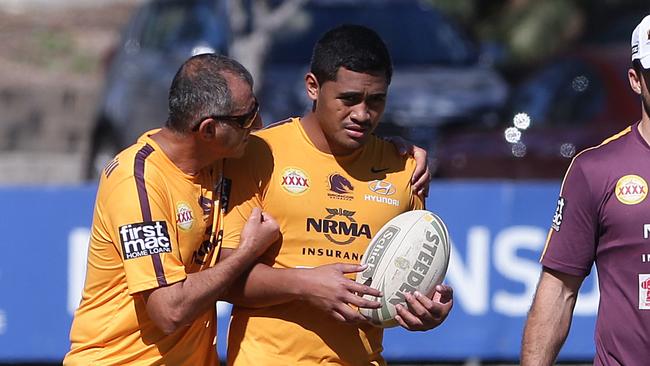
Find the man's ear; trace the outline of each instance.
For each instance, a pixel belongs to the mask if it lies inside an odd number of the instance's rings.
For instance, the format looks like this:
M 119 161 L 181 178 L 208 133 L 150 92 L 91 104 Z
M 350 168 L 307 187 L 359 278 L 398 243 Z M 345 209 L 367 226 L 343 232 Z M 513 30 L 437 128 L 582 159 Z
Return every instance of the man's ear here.
M 312 101 L 316 101 L 318 97 L 319 92 L 319 88 L 320 86 L 316 77 L 313 73 L 307 73 L 305 77 L 305 83 L 306 91 L 308 96 Z
M 630 85 L 632 89 L 636 94 L 641 95 L 642 91 L 642 82 L 641 78 L 644 76 L 638 74 L 637 72 L 634 68 L 630 68 L 629 70 L 628 68 L 628 77 Z
M 216 124 L 214 120 L 210 118 L 207 118 L 200 122 L 198 133 L 199 131 L 199 136 L 203 139 L 207 140 L 211 140 L 213 137 L 214 139 Z

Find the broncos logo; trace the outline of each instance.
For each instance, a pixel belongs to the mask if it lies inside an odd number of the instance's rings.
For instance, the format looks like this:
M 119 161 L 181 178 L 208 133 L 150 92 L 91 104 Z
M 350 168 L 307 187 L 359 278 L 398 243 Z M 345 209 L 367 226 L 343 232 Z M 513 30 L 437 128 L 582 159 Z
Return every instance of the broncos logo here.
M 330 191 L 334 192 L 338 194 L 348 194 L 352 192 L 354 188 L 348 179 L 337 173 L 335 173 L 330 175 L 328 179 L 329 179 Z

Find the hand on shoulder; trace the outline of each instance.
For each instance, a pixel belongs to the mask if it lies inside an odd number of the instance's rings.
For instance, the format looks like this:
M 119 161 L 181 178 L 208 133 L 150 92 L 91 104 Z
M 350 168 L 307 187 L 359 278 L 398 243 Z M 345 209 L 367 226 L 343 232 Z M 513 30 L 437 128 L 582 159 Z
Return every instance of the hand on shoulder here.
M 252 211 L 250 216 L 243 229 L 241 235 L 241 243 L 239 249 L 249 251 L 258 256 L 265 252 L 272 243 L 278 240 L 280 236 L 279 225 L 271 215 L 256 207 Z

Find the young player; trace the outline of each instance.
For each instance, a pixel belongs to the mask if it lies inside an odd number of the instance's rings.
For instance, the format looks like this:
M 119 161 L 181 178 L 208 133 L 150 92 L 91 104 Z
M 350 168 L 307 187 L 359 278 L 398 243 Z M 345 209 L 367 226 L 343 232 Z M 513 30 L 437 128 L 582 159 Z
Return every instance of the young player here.
M 363 294 L 381 295 L 378 291 L 355 282 L 351 277 L 362 268 L 358 264 L 372 236 L 391 218 L 402 212 L 423 207 L 423 199 L 412 192 L 411 176 L 415 168 L 414 159 L 398 155 L 393 145 L 372 135 L 384 111 L 392 70 L 390 57 L 384 43 L 374 31 L 360 26 L 340 26 L 326 33 L 315 46 L 310 71 L 305 78 L 306 92 L 313 102 L 313 111 L 301 118 L 293 118 L 269 127 L 253 136 L 243 159 L 226 161 L 224 170 L 230 189 L 224 226 L 224 248 L 237 248 L 246 216 L 257 206 L 275 216 L 280 226 L 281 237 L 232 291 L 228 297 L 234 304 L 228 342 L 228 363 L 235 365 L 262 365 L 334 364 L 357 365 L 382 364 L 382 329 L 371 326 L 356 307 L 379 308 L 379 303 L 361 298 Z M 398 320 L 404 328 L 412 330 L 432 329 L 444 321 L 452 306 L 451 288 L 440 285 L 432 299 L 419 294 L 407 296 L 408 307 L 398 307 Z M 228 258 L 230 250 L 224 249 L 223 258 Z

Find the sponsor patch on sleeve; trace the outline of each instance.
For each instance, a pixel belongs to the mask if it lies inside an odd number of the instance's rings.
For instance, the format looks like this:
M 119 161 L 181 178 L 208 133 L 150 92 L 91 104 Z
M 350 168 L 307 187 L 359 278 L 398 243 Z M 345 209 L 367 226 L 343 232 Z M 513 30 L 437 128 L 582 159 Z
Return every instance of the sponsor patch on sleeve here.
M 638 274 L 639 288 L 639 310 L 646 310 L 650 309 L 650 274 Z
M 162 253 L 171 253 L 171 242 L 168 231 L 167 224 L 165 221 L 154 221 L 150 222 L 135 223 L 124 225 L 119 227 L 119 231 L 120 243 L 122 247 L 124 260 L 137 258 Z
M 559 232 L 563 219 L 564 212 L 566 205 L 566 200 L 561 196 L 560 196 L 557 201 L 557 205 L 553 218 L 551 228 L 557 232 Z

